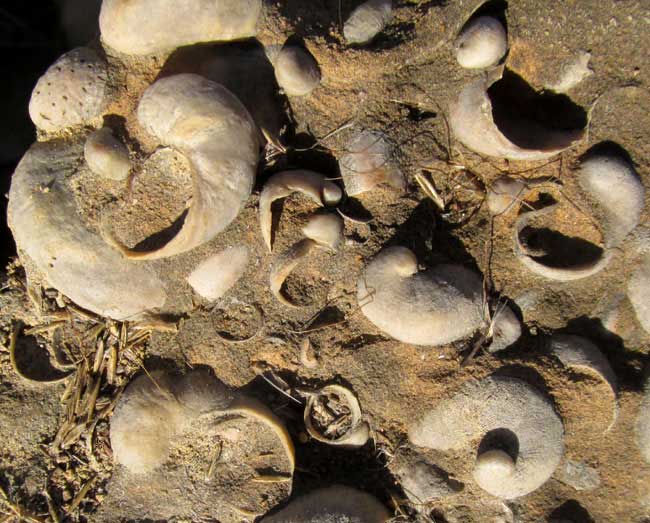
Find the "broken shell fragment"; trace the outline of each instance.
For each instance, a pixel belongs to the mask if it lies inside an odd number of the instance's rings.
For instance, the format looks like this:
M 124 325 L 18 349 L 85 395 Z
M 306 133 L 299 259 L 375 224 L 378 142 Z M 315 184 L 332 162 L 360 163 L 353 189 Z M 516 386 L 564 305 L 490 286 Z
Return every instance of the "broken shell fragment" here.
M 90 134 L 86 140 L 84 151 L 85 158 L 91 171 L 100 176 L 117 181 L 123 181 L 127 179 L 132 166 L 128 151 L 125 145 L 115 138 L 111 129 L 104 127 Z
M 518 204 L 526 191 L 527 186 L 522 180 L 513 178 L 506 176 L 502 176 L 495 181 L 487 190 L 486 202 L 488 209 L 492 215 L 500 215 L 508 211 L 514 207 L 518 207 Z
M 367 0 L 355 9 L 345 23 L 343 30 L 344 36 L 347 42 L 351 44 L 366 44 L 371 41 L 388 25 L 392 18 L 392 0 Z
M 304 194 L 320 205 L 327 206 L 337 205 L 342 197 L 342 192 L 339 186 L 328 180 L 322 175 L 311 171 L 301 170 L 283 171 L 272 176 L 265 185 L 260 196 L 259 206 L 261 231 L 265 243 L 270 253 L 272 250 L 273 236 L 272 225 L 273 219 L 271 206 L 274 201 L 288 196 L 295 192 L 299 192 Z
M 363 314 L 380 329 L 399 341 L 420 345 L 443 345 L 463 338 L 470 335 L 483 325 L 482 302 L 482 283 L 477 275 L 459 265 L 442 264 L 419 273 L 416 257 L 409 249 L 402 247 L 390 247 L 380 252 L 366 267 L 358 282 L 357 298 Z
M 363 420 L 359 402 L 355 394 L 347 388 L 337 385 L 328 385 L 317 392 L 309 395 L 304 412 L 304 421 L 307 432 L 316 440 L 327 444 L 349 448 L 355 448 L 363 446 L 369 438 L 369 424 Z
M 304 96 L 308 94 L 320 84 L 321 78 L 321 73 L 318 64 L 314 58 L 309 52 L 302 48 L 294 45 L 285 45 L 279 53 L 274 62 L 275 74 L 278 84 L 288 96 Z
M 617 393 L 617 381 L 616 376 L 608 361 L 596 345 L 587 339 L 577 336 L 554 334 L 551 340 L 551 347 L 554 354 L 565 366 L 575 368 L 589 373 L 596 376 L 608 386 L 613 406 L 612 409 L 611 420 L 604 432 L 608 432 L 616 422 L 618 416 Z
M 636 442 L 643 458 L 648 463 L 650 463 L 650 379 L 646 379 L 642 399 L 637 416 L 635 428 Z
M 592 154 L 582 161 L 577 174 L 581 187 L 603 212 L 603 225 L 606 247 L 618 246 L 625 238 L 638 224 L 644 205 L 645 191 L 643 185 L 631 164 L 621 157 L 602 154 Z
M 326 214 L 317 214 L 309 218 L 308 223 L 303 227 L 302 231 L 305 237 L 314 240 L 320 245 L 336 251 L 340 245 L 343 239 L 343 232 L 344 226 L 342 218 L 335 214 L 330 213 Z
M 382 133 L 364 130 L 356 134 L 348 144 L 346 148 L 346 153 L 339 161 L 340 170 L 347 194 L 353 196 L 369 191 L 381 184 L 387 184 L 401 191 L 405 190 L 406 184 L 404 176 L 396 162 L 394 149 L 387 139 Z
M 262 523 L 290 523 L 299 521 L 303 523 L 317 523 L 327 521 L 331 522 L 338 521 L 348 521 L 358 523 L 385 523 L 389 518 L 388 510 L 375 498 L 364 492 L 344 486 L 333 486 L 315 490 L 292 501 L 287 507 L 273 514 L 262 519 Z
M 515 160 L 542 160 L 556 155 L 569 147 L 584 136 L 584 129 L 565 130 L 548 128 L 536 122 L 529 120 L 517 119 L 516 115 L 510 115 L 506 127 L 497 125 L 494 118 L 492 101 L 487 89 L 500 79 L 503 74 L 503 68 L 498 68 L 484 77 L 474 80 L 463 89 L 457 99 L 451 104 L 449 118 L 450 127 L 458 140 L 470 150 L 484 155 Z
M 161 282 L 151 268 L 125 259 L 85 225 L 81 220 L 74 197 L 65 181 L 75 174 L 83 154 L 83 145 L 78 142 L 67 144 L 57 141 L 33 144 L 20 163 L 13 176 L 9 197 L 8 220 L 19 250 L 28 256 L 48 283 L 80 306 L 100 315 L 120 320 L 133 319 L 143 313 L 163 306 L 167 297 Z
M 99 20 L 102 40 L 108 46 L 124 54 L 143 55 L 173 50 L 179 47 L 198 43 L 236 40 L 255 36 L 257 23 L 262 8 L 261 0 L 186 0 L 180 3 L 173 0 L 103 0 Z
M 93 49 L 81 47 L 64 54 L 49 68 L 36 84 L 29 105 L 29 113 L 33 122 L 38 129 L 49 132 L 55 132 L 70 127 L 86 124 L 100 115 L 106 105 L 107 87 L 107 64 Z
M 102 509 L 118 515 L 120 519 L 130 519 L 134 514 L 123 514 L 130 507 L 143 507 L 138 516 L 154 520 L 185 519 L 199 512 L 209 518 L 230 523 L 242 522 L 243 510 L 252 518 L 265 513 L 290 495 L 295 462 L 293 444 L 282 422 L 258 401 L 233 392 L 207 372 L 194 371 L 178 379 L 159 372 L 141 376 L 129 385 L 117 405 L 111 421 L 110 436 L 116 462 L 123 467 L 117 467 L 108 487 L 108 496 Z M 188 480 L 197 496 L 188 499 L 185 494 Z
M 190 250 L 211 240 L 234 220 L 250 196 L 255 178 L 258 159 L 259 145 L 256 127 L 249 113 L 237 98 L 222 86 L 197 75 L 183 74 L 164 78 L 156 82 L 145 91 L 137 110 L 138 122 L 164 145 L 174 147 L 186 156 L 194 168 L 192 201 L 181 229 L 167 244 L 153 251 L 133 251 L 122 245 L 114 237 L 107 238 L 129 258 L 140 259 L 156 259 L 173 256 Z
M 498 64 L 507 51 L 507 35 L 502 23 L 496 18 L 489 16 L 480 16 L 470 21 L 462 30 L 455 43 L 457 61 L 463 68 L 474 69 L 487 68 Z
M 250 252 L 247 246 L 238 246 L 225 249 L 207 258 L 198 265 L 187 278 L 187 281 L 197 294 L 209 301 L 214 301 L 220 298 L 233 287 L 245 272 L 249 261 Z
M 270 290 L 279 302 L 286 306 L 294 308 L 300 308 L 301 306 L 294 302 L 288 297 L 284 293 L 282 288 L 286 280 L 293 270 L 297 267 L 301 260 L 307 256 L 318 245 L 314 240 L 307 238 L 298 242 L 281 255 L 275 260 L 271 269 L 270 278 Z
M 564 431 L 562 421 L 556 413 L 551 401 L 527 383 L 515 378 L 492 376 L 477 382 L 469 382 L 454 396 L 441 402 L 409 427 L 409 440 L 416 445 L 442 451 L 467 450 L 469 456 L 474 456 L 476 445 L 481 444 L 475 469 L 474 476 L 479 486 L 491 494 L 506 499 L 513 499 L 534 491 L 549 479 L 560 462 L 564 451 Z
M 589 66 L 589 62 L 591 58 L 591 53 L 585 51 L 581 51 L 569 60 L 560 68 L 560 72 L 556 81 L 547 85 L 546 88 L 554 91 L 558 93 L 566 93 L 575 87 L 588 77 L 593 75 L 593 71 Z

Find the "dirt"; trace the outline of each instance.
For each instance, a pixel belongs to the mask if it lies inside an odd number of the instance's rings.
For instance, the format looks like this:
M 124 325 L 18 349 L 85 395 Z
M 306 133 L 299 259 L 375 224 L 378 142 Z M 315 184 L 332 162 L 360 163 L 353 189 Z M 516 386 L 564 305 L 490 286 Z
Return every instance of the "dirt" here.
M 454 496 L 430 504 L 421 516 L 438 523 L 510 521 L 524 523 L 551 520 L 645 523 L 650 520 L 650 466 L 642 459 L 634 439 L 650 336 L 642 329 L 625 294 L 627 278 L 639 260 L 636 241 L 650 225 L 647 202 L 639 227 L 615 254 L 607 269 L 585 280 L 554 282 L 531 273 L 514 256 L 513 237 L 517 208 L 492 220 L 483 202 L 487 185 L 503 174 L 530 179 L 548 176 L 560 181 L 562 190 L 548 189 L 559 207 L 537 223 L 531 247 L 554 250 L 554 257 L 591 256 L 602 240 L 599 210 L 581 191 L 574 174 L 581 155 L 600 142 L 613 141 L 627 150 L 644 185 L 650 186 L 650 70 L 648 66 L 650 11 L 643 1 L 627 0 L 544 2 L 537 0 L 511 1 L 504 12 L 511 47 L 504 65 L 537 90 L 557 80 L 562 64 L 583 51 L 590 51 L 592 73 L 570 92 L 570 101 L 589 114 L 588 134 L 579 144 L 549 161 L 513 162 L 483 157 L 465 149 L 449 132 L 445 114 L 450 102 L 477 73 L 460 69 L 453 55 L 452 39 L 481 1 L 404 0 L 396 3 L 395 18 L 386 31 L 367 47 L 347 47 L 342 40 L 340 24 L 355 6 L 351 0 L 269 1 L 258 38 L 262 45 L 282 44 L 290 35 L 306 45 L 322 67 L 323 83 L 309 96 L 279 102 L 284 128 L 276 139 L 289 150 L 261 163 L 253 196 L 229 228 L 211 242 L 179 257 L 152 262 L 165 275 L 173 305 L 166 319 L 178 325 L 177 332 L 155 329 L 150 334 L 82 312 L 55 292 L 28 290 L 22 267 L 10 266 L 0 292 L 0 484 L 11 500 L 45 521 L 91 521 L 117 503 L 121 521 L 143 521 L 113 465 L 108 434 L 110 415 L 101 415 L 133 376 L 161 368 L 177 372 L 205 365 L 218 379 L 263 401 L 286 423 L 297 450 L 292 496 L 339 482 L 372 492 L 400 518 L 417 518 L 394 476 L 402 455 L 417 452 L 465 486 Z M 561 481 L 559 471 L 530 495 L 504 502 L 483 492 L 470 478 L 475 456 L 472 450 L 445 453 L 412 448 L 407 439 L 408 425 L 441 399 L 450 397 L 466 383 L 494 373 L 522 378 L 552 398 L 565 426 L 565 452 L 560 468 L 569 460 L 585 463 L 599 472 L 600 486 L 580 491 Z M 446 347 L 420 347 L 397 342 L 373 326 L 358 310 L 355 281 L 366 262 L 385 246 L 409 246 L 424 267 L 452 260 L 491 278 L 490 302 L 508 301 L 524 322 L 523 337 L 512 347 L 494 356 L 483 350 L 463 366 L 475 339 L 461 340 Z M 289 168 L 309 168 L 338 179 L 337 161 L 356 129 L 379 130 L 398 146 L 397 160 L 409 183 L 404 193 L 384 187 L 345 201 L 340 210 L 357 220 L 345 220 L 345 243 L 336 254 L 316 248 L 288 279 L 285 292 L 304 307 L 292 310 L 278 303 L 268 289 L 269 270 L 275 258 L 301 238 L 300 228 L 318 206 L 300 195 L 289 196 L 281 208 L 273 255 L 263 246 L 257 215 L 259 192 L 272 173 Z M 93 179 L 83 168 L 71 184 L 79 189 L 80 211 L 91 228 L 99 228 L 102 210 L 121 211 L 115 225 L 119 238 L 131 246 L 173 223 L 188 202 L 187 175 L 176 183 L 164 169 L 152 169 L 150 177 L 135 177 L 131 194 Z M 84 412 L 71 412 L 67 383 L 35 384 L 18 377 L 8 354 L 10 335 L 19 320 L 28 327 L 58 324 L 33 336 L 45 348 L 63 342 L 77 366 L 87 359 L 88 383 L 74 382 L 84 403 L 99 379 L 97 405 L 87 425 Z M 346 386 L 358 396 L 364 417 L 372 428 L 372 440 L 357 450 L 333 447 L 311 440 L 304 430 L 303 406 L 287 397 L 297 389 L 317 390 L 330 382 Z M 142 93 L 166 65 L 166 55 L 140 59 L 110 56 L 112 89 L 117 94 L 109 110 L 139 163 L 157 150 L 132 113 Z M 183 278 L 206 256 L 243 241 L 252 249 L 251 261 L 245 274 L 219 303 L 209 304 L 195 297 Z M 618 379 L 619 419 L 608 432 L 612 400 L 602 381 L 562 366 L 549 350 L 548 336 L 558 330 L 592 339 L 609 360 Z M 428 176 L 446 204 L 443 211 L 427 198 L 413 177 L 419 173 Z M 308 337 L 319 364 L 301 364 L 301 345 Z M 60 445 L 62 427 L 71 420 L 82 425 L 77 436 L 69 426 L 65 447 Z M 112 346 L 119 347 L 111 384 L 107 380 Z M 91 369 L 101 344 L 107 356 L 102 369 Z M 52 358 L 38 352 L 47 372 Z M 543 232 L 559 230 L 562 239 Z M 565 244 L 567 238 L 585 243 Z

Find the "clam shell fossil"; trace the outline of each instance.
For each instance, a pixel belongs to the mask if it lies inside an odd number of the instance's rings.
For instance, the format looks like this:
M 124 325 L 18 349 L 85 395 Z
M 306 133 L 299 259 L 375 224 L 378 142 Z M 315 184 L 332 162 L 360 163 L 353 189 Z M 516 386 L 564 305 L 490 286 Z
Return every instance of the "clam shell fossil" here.
M 443 345 L 471 335 L 484 323 L 482 311 L 482 283 L 479 276 L 461 266 L 442 264 L 426 271 L 418 272 L 417 258 L 409 249 L 402 247 L 391 247 L 383 250 L 367 265 L 357 284 L 357 298 L 364 315 L 381 330 L 399 341 L 420 345 Z
M 177 149 L 188 158 L 194 170 L 193 185 L 193 198 L 181 229 L 170 241 L 159 249 L 144 252 L 129 250 L 108 233 L 106 238 L 122 251 L 126 257 L 137 259 L 156 259 L 173 256 L 190 250 L 211 240 L 234 220 L 250 196 L 255 178 L 258 159 L 259 145 L 256 127 L 250 115 L 238 99 L 222 86 L 197 75 L 183 74 L 164 78 L 156 82 L 145 91 L 137 110 L 138 122 L 164 145 Z
M 542 160 L 556 155 L 569 147 L 584 136 L 584 130 L 562 130 L 548 129 L 532 121 L 511 122 L 511 128 L 516 130 L 517 142 L 531 141 L 529 137 L 534 137 L 535 147 L 518 145 L 497 126 L 494 119 L 492 102 L 488 93 L 488 88 L 502 77 L 503 68 L 498 68 L 485 76 L 474 80 L 463 88 L 457 99 L 451 104 L 449 116 L 450 127 L 458 140 L 470 150 L 484 155 L 515 160 Z
M 184 0 L 180 2 L 173 0 L 103 0 L 99 20 L 102 40 L 106 45 L 121 53 L 136 55 L 143 55 L 172 50 L 179 47 L 197 43 L 236 40 L 251 37 L 256 34 L 256 26 L 262 7 L 261 0 Z
M 346 147 L 346 154 L 340 158 L 339 163 L 342 178 L 345 186 L 346 192 L 349 196 L 355 196 L 371 190 L 381 184 L 387 184 L 402 192 L 406 187 L 406 182 L 403 174 L 396 163 L 394 149 L 383 134 L 375 131 L 364 130 L 355 134 Z
M 344 36 L 347 42 L 353 44 L 366 44 L 372 41 L 390 22 L 392 18 L 392 0 L 367 0 L 357 7 L 345 22 L 343 30 Z
M 261 193 L 259 202 L 260 226 L 264 242 L 270 253 L 272 249 L 272 238 L 273 234 L 272 227 L 273 219 L 271 206 L 274 201 L 288 196 L 295 192 L 300 192 L 319 204 L 325 206 L 332 206 L 338 204 L 342 197 L 342 192 L 339 186 L 318 173 L 306 170 L 297 170 L 293 171 L 283 171 L 272 176 L 266 183 Z
M 515 378 L 492 376 L 477 382 L 467 383 L 455 396 L 442 401 L 411 426 L 409 432 L 409 441 L 419 446 L 442 451 L 451 451 L 474 448 L 483 437 L 508 431 L 516 437 L 518 449 L 489 448 L 480 451 L 475 466 L 474 478 L 480 487 L 492 495 L 507 499 L 514 499 L 534 491 L 549 479 L 560 462 L 564 451 L 564 431 L 562 421 L 555 411 L 552 402 L 527 383 Z
M 366 493 L 349 487 L 339 486 L 334 486 L 315 490 L 294 500 L 286 507 L 272 515 L 264 517 L 262 523 L 289 523 L 293 522 L 312 523 L 342 521 L 348 521 L 358 523 L 385 523 L 389 518 L 388 511 L 377 499 Z
M 353 448 L 361 447 L 369 440 L 369 424 L 362 420 L 362 414 L 358 399 L 354 393 L 348 389 L 339 385 L 329 385 L 324 387 L 319 391 L 308 396 L 303 416 L 306 429 L 310 436 L 318 441 L 332 445 Z M 350 417 L 349 426 L 345 432 L 337 437 L 330 436 L 327 431 L 331 426 L 324 431 L 316 427 L 313 417 L 321 399 L 327 401 L 332 396 L 348 408 Z
M 158 372 L 139 377 L 128 386 L 116 407 L 110 426 L 110 436 L 115 460 L 120 466 L 109 484 L 105 510 L 121 516 L 157 519 L 186 518 L 198 513 L 230 523 L 247 520 L 264 513 L 289 496 L 295 462 L 293 445 L 283 423 L 260 403 L 230 390 L 206 371 L 194 371 L 178 379 Z M 131 507 L 137 507 L 142 513 L 124 514 Z M 189 487 L 197 495 L 188 498 L 185 493 Z
M 82 307 L 101 315 L 120 320 L 133 319 L 142 313 L 164 306 L 167 297 L 161 281 L 150 268 L 126 259 L 104 242 L 100 235 L 92 231 L 80 220 L 75 199 L 65 181 L 75 173 L 83 153 L 83 143 L 51 141 L 33 145 L 20 162 L 13 176 L 9 197 L 8 220 L 19 250 L 31 260 L 47 282 Z
M 290 96 L 304 96 L 308 94 L 320 84 L 321 78 L 321 73 L 318 64 L 312 55 L 307 51 L 300 47 L 293 45 L 285 45 L 274 60 L 275 75 L 279 86 L 283 89 L 286 94 Z
M 123 181 L 127 179 L 132 167 L 132 163 L 130 159 L 128 150 L 124 144 L 114 137 L 112 129 L 105 127 L 91 133 L 87 138 L 84 149 L 84 156 L 89 167 L 94 173 L 105 178 L 117 181 Z
M 101 114 L 107 104 L 107 64 L 93 49 L 80 47 L 63 55 L 52 65 L 38 81 L 33 91 L 29 105 L 30 117 L 38 129 L 49 132 L 55 132 L 70 127 L 79 126 L 90 122 Z
M 507 50 L 507 37 L 505 29 L 499 20 L 490 16 L 480 16 L 467 23 L 458 36 L 455 45 L 457 62 L 464 68 L 475 69 L 485 68 L 497 65 L 504 56 Z
M 190 274 L 186 279 L 195 292 L 208 301 L 214 301 L 220 298 L 233 287 L 242 276 L 248 267 L 250 252 L 248 247 L 242 245 L 225 249 L 203 260 Z
M 608 432 L 615 425 L 618 415 L 617 392 L 617 381 L 616 376 L 608 361 L 595 344 L 585 338 L 577 336 L 554 334 L 551 340 L 551 347 L 555 355 L 565 366 L 575 368 L 595 375 L 607 385 L 610 391 L 612 402 L 612 409 L 611 420 L 604 432 Z

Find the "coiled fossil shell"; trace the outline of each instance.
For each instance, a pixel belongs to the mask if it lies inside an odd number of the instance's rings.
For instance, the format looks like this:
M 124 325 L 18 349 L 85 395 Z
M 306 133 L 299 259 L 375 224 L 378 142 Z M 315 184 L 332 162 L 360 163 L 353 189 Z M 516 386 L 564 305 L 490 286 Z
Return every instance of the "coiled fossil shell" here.
M 272 515 L 266 517 L 261 520 L 265 523 L 288 523 L 300 521 L 302 523 L 313 523 L 341 521 L 348 521 L 358 523 L 385 523 L 389 517 L 387 510 L 377 499 L 366 493 L 345 486 L 334 486 L 315 490 L 294 500 L 285 508 Z
M 63 55 L 52 65 L 38 81 L 33 91 L 29 105 L 30 116 L 36 127 L 43 131 L 54 132 L 70 127 L 82 125 L 99 116 L 105 107 L 107 95 L 107 64 L 93 49 L 80 47 Z
M 608 361 L 595 344 L 585 338 L 575 336 L 555 334 L 551 340 L 551 345 L 553 352 L 565 366 L 579 369 L 595 375 L 601 380 L 608 385 L 612 399 L 612 408 L 611 421 L 605 431 L 606 432 L 610 430 L 616 422 L 618 416 L 617 393 L 617 381 L 616 376 Z
M 463 68 L 476 69 L 491 67 L 497 64 L 503 57 L 507 50 L 507 37 L 505 29 L 498 19 L 488 16 L 480 16 L 469 22 L 462 30 L 455 43 L 457 61 Z
M 225 41 L 247 38 L 255 35 L 257 22 L 262 8 L 261 0 L 103 0 L 99 21 L 102 39 L 105 44 L 119 52 L 127 54 L 142 55 L 170 50 L 183 46 L 202 42 Z
M 517 132 L 522 136 L 535 136 L 535 143 L 540 144 L 537 148 L 528 148 L 517 145 L 500 130 L 494 120 L 492 104 L 487 89 L 503 75 L 503 68 L 498 68 L 484 77 L 474 80 L 463 89 L 457 99 L 451 104 L 449 116 L 450 127 L 458 140 L 471 150 L 484 155 L 515 160 L 540 160 L 555 156 L 583 137 L 585 130 L 558 130 L 548 129 L 530 121 L 516 122 Z
M 141 376 L 129 385 L 118 403 L 111 421 L 110 436 L 116 462 L 121 465 L 109 484 L 105 509 L 121 517 L 132 518 L 137 514 L 123 514 L 129 507 L 138 507 L 138 518 L 164 519 L 185 518 L 197 513 L 231 523 L 251 519 L 265 512 L 289 496 L 295 461 L 293 445 L 283 423 L 260 403 L 230 390 L 206 371 L 194 371 L 180 378 L 158 373 Z M 187 498 L 186 493 L 188 488 L 197 495 Z
M 33 145 L 21 161 L 13 176 L 9 198 L 8 221 L 19 249 L 29 257 L 50 285 L 59 290 L 80 306 L 101 315 L 120 320 L 133 319 L 140 314 L 164 306 L 166 295 L 162 283 L 151 269 L 123 258 L 119 252 L 105 243 L 100 235 L 88 229 L 79 216 L 75 200 L 65 181 L 74 174 L 83 152 L 83 144 L 51 141 Z
M 251 117 L 238 99 L 222 86 L 197 75 L 182 74 L 161 79 L 148 88 L 141 100 L 137 111 L 139 123 L 163 145 L 174 147 L 188 158 L 194 169 L 192 202 L 181 230 L 164 246 L 154 251 L 142 252 L 129 250 L 108 233 L 109 240 L 121 250 L 126 257 L 138 259 L 157 259 L 171 256 L 188 251 L 211 240 L 231 223 L 240 212 L 251 193 L 255 177 L 258 159 L 259 145 L 256 129 Z
M 492 376 L 477 382 L 468 383 L 454 396 L 441 402 L 410 427 L 409 438 L 414 445 L 443 451 L 467 448 L 473 456 L 480 440 L 490 433 L 508 430 L 516 436 L 518 450 L 510 449 L 506 456 L 491 451 L 495 450 L 505 453 L 502 449 L 494 448 L 481 451 L 477 460 L 474 477 L 480 487 L 493 495 L 507 499 L 517 498 L 535 490 L 548 480 L 560 462 L 564 451 L 564 432 L 563 425 L 550 400 L 525 382 L 514 378 Z M 514 461 L 514 471 L 510 465 Z
M 347 42 L 353 44 L 366 44 L 373 40 L 388 24 L 392 18 L 392 0 L 367 0 L 355 9 L 345 23 L 343 28 L 344 36 Z
M 483 324 L 482 305 L 482 286 L 480 277 L 461 266 L 442 264 L 422 272 L 418 272 L 418 265 L 414 254 L 409 249 L 402 247 L 391 247 L 383 250 L 368 264 L 358 281 L 357 299 L 364 315 L 380 329 L 399 341 L 420 345 L 443 345 L 470 335 Z

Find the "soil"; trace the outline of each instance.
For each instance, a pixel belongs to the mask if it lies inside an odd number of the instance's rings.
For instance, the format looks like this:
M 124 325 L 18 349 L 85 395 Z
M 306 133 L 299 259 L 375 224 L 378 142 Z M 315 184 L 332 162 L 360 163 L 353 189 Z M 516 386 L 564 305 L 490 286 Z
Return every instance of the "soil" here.
M 610 141 L 626 149 L 644 186 L 650 186 L 650 70 L 648 66 L 650 10 L 642 0 L 590 0 L 490 2 L 507 23 L 509 46 L 505 92 L 516 97 L 521 78 L 537 93 L 557 81 L 564 64 L 587 50 L 592 73 L 569 92 L 570 102 L 588 115 L 588 133 L 576 146 L 545 162 L 516 162 L 483 157 L 466 149 L 450 134 L 445 113 L 460 89 L 480 72 L 460 69 L 453 55 L 453 39 L 482 1 L 404 0 L 395 2 L 393 23 L 367 47 L 351 47 L 344 44 L 340 24 L 358 3 L 351 0 L 268 1 L 257 40 L 264 46 L 282 44 L 288 37 L 306 46 L 320 64 L 324 82 L 306 98 L 281 99 L 276 107 L 284 123 L 275 139 L 287 148 L 261 161 L 254 193 L 236 220 L 214 240 L 182 256 L 151 262 L 164 279 L 172 302 L 164 318 L 148 324 L 118 323 L 84 312 L 54 290 L 27 285 L 28 259 L 10 264 L 0 290 L 0 484 L 10 502 L 4 502 L 0 490 L 0 512 L 22 510 L 25 521 L 93 521 L 109 507 L 120 506 L 120 521 L 144 521 L 136 499 L 119 482 L 121 471 L 113 465 L 108 435 L 111 407 L 134 375 L 161 369 L 181 373 L 196 367 L 209 367 L 219 380 L 264 402 L 284 421 L 297 449 L 293 497 L 338 482 L 373 493 L 400 518 L 424 518 L 439 523 L 504 521 L 526 523 L 555 520 L 646 523 L 650 520 L 650 465 L 643 460 L 634 437 L 649 350 L 650 335 L 642 329 L 625 294 L 627 278 L 637 264 L 650 222 L 647 202 L 638 229 L 618 248 L 606 270 L 584 280 L 556 283 L 529 272 L 515 257 L 513 234 L 519 206 L 493 219 L 483 202 L 487 185 L 504 174 L 525 179 L 553 177 L 562 187 L 548 189 L 558 208 L 535 223 L 527 241 L 557 264 L 596 255 L 602 242 L 601 210 L 583 194 L 574 175 L 581 156 L 597 144 Z M 472 480 L 475 448 L 445 453 L 414 448 L 407 440 L 408 425 L 441 399 L 452 396 L 467 382 L 495 373 L 521 378 L 545 393 L 553 402 L 565 426 L 565 455 L 555 474 L 537 490 L 516 500 L 502 501 L 483 492 Z M 508 302 L 525 324 L 520 341 L 496 355 L 482 350 L 467 361 L 476 337 L 442 347 L 423 347 L 399 343 L 377 329 L 359 312 L 355 284 L 365 263 L 386 246 L 410 247 L 424 267 L 450 261 L 480 272 L 491 284 L 490 305 Z M 282 205 L 272 254 L 262 243 L 257 210 L 259 192 L 272 173 L 291 168 L 313 169 L 338 180 L 337 160 L 358 129 L 381 131 L 397 146 L 396 160 L 409 181 L 405 192 L 383 187 L 344 201 L 345 241 L 337 253 L 315 248 L 287 280 L 285 292 L 304 307 L 293 309 L 279 304 L 269 291 L 268 278 L 274 259 L 301 238 L 300 228 L 319 206 L 297 194 Z M 108 112 L 142 170 L 129 189 L 99 182 L 82 166 L 73 181 L 81 214 L 91 228 L 100 229 L 103 211 L 116 214 L 116 235 L 129 247 L 174 224 L 189 200 L 187 171 L 175 182 L 161 164 L 183 162 L 176 157 L 142 167 L 158 146 L 139 126 L 133 112 L 143 91 L 163 71 L 192 64 L 176 54 L 172 68 L 164 55 L 139 59 L 109 54 L 113 100 Z M 330 383 L 342 384 L 356 394 L 373 436 L 361 449 L 343 449 L 311 440 L 305 431 L 299 390 L 317 390 Z M 243 242 L 251 249 L 251 263 L 241 280 L 217 303 L 206 303 L 193 294 L 184 278 L 204 257 Z M 618 420 L 609 431 L 613 401 L 607 385 L 596 377 L 562 366 L 549 349 L 548 337 L 556 330 L 592 339 L 608 359 L 618 379 Z M 396 476 L 402 457 L 419 453 L 465 487 L 456 494 L 417 509 L 406 500 Z M 590 490 L 578 490 L 561 480 L 566 461 L 583 462 L 597 471 L 601 484 Z M 19 370 L 39 383 L 20 377 L 10 359 L 11 334 L 18 328 L 21 348 L 31 339 L 34 356 Z M 415 174 L 427 175 L 444 201 L 444 210 L 430 200 L 415 181 Z M 583 113 L 566 110 L 568 114 L 544 113 L 544 121 L 560 126 Z M 306 365 L 300 349 L 308 338 L 318 365 Z M 176 522 L 165 506 L 155 513 L 168 523 Z M 42 383 L 70 370 L 74 373 L 64 381 Z M 63 362 L 54 357 L 55 345 L 67 356 Z M 248 44 L 231 44 L 237 55 Z

